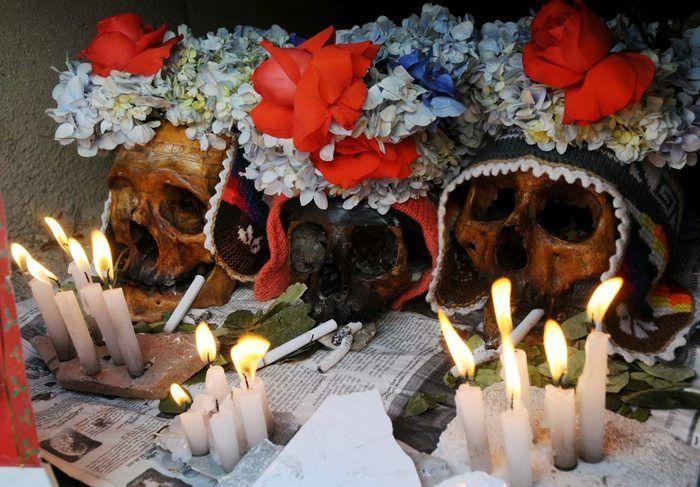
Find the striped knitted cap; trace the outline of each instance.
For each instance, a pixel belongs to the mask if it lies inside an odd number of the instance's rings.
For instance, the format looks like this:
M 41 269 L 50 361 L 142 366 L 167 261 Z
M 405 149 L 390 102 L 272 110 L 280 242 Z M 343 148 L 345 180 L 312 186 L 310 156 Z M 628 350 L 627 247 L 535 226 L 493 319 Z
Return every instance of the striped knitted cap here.
M 450 209 L 451 205 L 472 178 L 525 171 L 554 180 L 562 179 L 571 184 L 575 182 L 610 196 L 617 221 L 617 237 L 614 254 L 610 256 L 608 270 L 602 274 L 601 280 L 614 276 L 622 276 L 626 286 L 606 317 L 605 328 L 610 335 L 616 350 L 628 360 L 639 359 L 649 362 L 654 357 L 671 360 L 674 350 L 685 343 L 685 336 L 696 318 L 696 304 L 692 295 L 672 279 L 667 270 L 672 248 L 680 227 L 683 204 L 683 196 L 680 187 L 671 173 L 646 163 L 623 164 L 601 151 L 590 151 L 569 147 L 564 155 L 554 151 L 546 152 L 527 144 L 519 136 L 509 135 L 488 144 L 461 174 L 446 187 L 441 197 L 438 213 L 439 255 L 427 299 L 434 308 L 442 307 L 450 314 L 465 314 L 481 308 L 485 302 L 489 283 L 475 275 L 464 278 L 466 283 L 456 286 L 454 274 L 460 271 L 455 255 L 459 252 L 459 243 L 454 239 L 455 218 Z

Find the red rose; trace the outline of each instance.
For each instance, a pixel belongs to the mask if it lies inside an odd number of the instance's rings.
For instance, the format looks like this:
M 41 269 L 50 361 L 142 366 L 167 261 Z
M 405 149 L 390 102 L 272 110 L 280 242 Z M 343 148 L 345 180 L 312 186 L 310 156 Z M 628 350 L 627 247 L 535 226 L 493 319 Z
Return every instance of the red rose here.
M 328 130 L 332 121 L 348 130 L 352 129 L 358 118 L 367 93 L 366 87 L 362 79 L 367 72 L 380 47 L 368 41 L 352 44 L 331 44 L 334 40 L 334 29 L 330 27 L 295 48 L 278 48 L 266 41 L 261 44 L 272 55 L 253 72 L 252 80 L 255 89 L 263 99 L 250 113 L 257 129 L 266 134 L 282 138 L 293 138 L 296 149 L 309 152 L 317 151 L 330 142 L 331 136 Z
M 589 9 L 582 0 L 573 0 L 573 4 L 561 0 L 550 0 L 537 14 L 531 23 L 531 41 L 523 48 L 523 65 L 525 73 L 532 79 L 552 87 L 565 89 L 565 104 L 564 123 L 590 124 L 639 101 L 652 80 L 655 72 L 654 64 L 646 55 L 627 53 L 609 53 L 612 43 L 610 31 L 604 21 Z
M 169 57 L 172 47 L 180 41 L 180 35 L 163 43 L 163 37 L 167 29 L 166 23 L 156 30 L 145 24 L 137 14 L 126 13 L 117 15 L 101 20 L 97 25 L 97 34 L 88 47 L 81 52 L 80 57 L 89 60 L 92 64 L 94 73 L 100 76 L 108 76 L 113 69 L 137 75 L 152 75 L 156 73 L 162 68 L 164 60 Z
M 418 158 L 416 143 L 410 137 L 395 144 L 385 143 L 382 148 L 376 140 L 363 137 L 356 138 L 346 138 L 336 143 L 334 161 L 322 161 L 317 153 L 312 153 L 311 158 L 315 166 L 323 175 L 326 180 L 333 184 L 346 189 L 352 188 L 367 179 L 389 178 L 404 179 L 411 175 L 410 164 Z

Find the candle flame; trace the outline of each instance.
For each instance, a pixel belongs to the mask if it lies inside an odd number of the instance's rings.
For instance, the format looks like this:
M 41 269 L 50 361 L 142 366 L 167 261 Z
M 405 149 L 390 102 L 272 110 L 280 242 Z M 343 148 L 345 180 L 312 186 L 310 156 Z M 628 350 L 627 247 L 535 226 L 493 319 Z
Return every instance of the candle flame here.
M 177 405 L 181 407 L 192 402 L 191 396 L 178 384 L 174 383 L 170 387 L 170 394 L 173 399 Z
M 73 260 L 81 272 L 89 276 L 90 272 L 90 267 L 89 260 L 83 247 L 77 240 L 73 238 L 69 238 L 68 242 L 69 250 Z
M 598 327 L 602 326 L 603 319 L 610 305 L 621 288 L 623 284 L 623 279 L 619 277 L 615 277 L 600 283 L 591 296 L 587 306 L 587 313 L 590 321 Z
M 508 278 L 504 277 L 497 280 L 492 284 L 491 291 L 492 298 L 497 324 L 502 337 L 509 336 L 513 328 L 510 303 L 511 289 L 511 283 Z
M 513 409 L 517 406 L 520 401 L 521 393 L 521 386 L 515 350 L 509 335 L 508 338 L 502 342 L 502 365 L 504 369 L 505 384 L 508 397 L 511 398 Z
M 69 240 L 64 230 L 60 224 L 57 220 L 51 217 L 45 217 L 44 221 L 49 227 L 51 232 L 61 248 L 68 254 L 70 255 Z
M 239 339 L 236 345 L 231 348 L 231 357 L 235 368 L 241 379 L 241 383 L 250 388 L 255 378 L 255 373 L 259 363 L 267 352 L 271 343 L 262 337 L 254 335 L 245 335 Z
M 57 276 L 47 269 L 33 258 L 28 255 L 26 259 L 26 263 L 28 271 L 33 277 L 40 281 L 50 285 L 54 282 L 58 281 Z
M 212 363 L 216 360 L 217 354 L 217 348 L 216 341 L 207 323 L 203 321 L 199 323 L 196 329 L 195 334 L 196 345 L 197 351 L 202 361 L 208 363 Z
M 22 272 L 27 272 L 27 266 L 26 262 L 31 256 L 27 250 L 21 245 L 16 243 L 12 243 L 10 247 L 11 254 L 14 260 Z
M 567 371 L 567 353 L 568 351 L 565 337 L 560 326 L 556 321 L 550 319 L 546 321 L 544 331 L 544 343 L 545 351 L 551 375 L 555 383 L 558 383 L 561 378 Z
M 441 330 L 447 344 L 448 349 L 462 377 L 466 377 L 470 380 L 474 377 L 475 369 L 475 362 L 473 354 L 467 345 L 458 334 L 449 320 L 442 310 L 438 309 L 438 314 Z
M 94 230 L 91 235 L 93 258 L 93 263 L 96 271 L 102 280 L 107 283 L 114 281 L 114 272 L 111 252 L 109 244 L 104 234 L 98 230 Z

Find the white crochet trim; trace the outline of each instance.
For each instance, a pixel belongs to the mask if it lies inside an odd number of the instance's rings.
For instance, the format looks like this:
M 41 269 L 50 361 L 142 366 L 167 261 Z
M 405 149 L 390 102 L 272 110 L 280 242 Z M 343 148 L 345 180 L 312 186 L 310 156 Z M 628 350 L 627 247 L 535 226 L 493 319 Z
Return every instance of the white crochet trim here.
M 223 167 L 219 174 L 219 181 L 215 187 L 215 191 L 209 201 L 209 207 L 205 215 L 205 225 L 203 231 L 205 238 L 204 246 L 213 256 L 216 251 L 213 234 L 216 217 L 222 196 L 231 171 L 231 166 L 237 151 L 237 144 L 232 144 L 226 151 L 226 158 L 222 161 Z
M 101 225 L 100 229 L 104 234 L 107 230 L 107 227 L 109 223 L 112 196 L 110 191 L 107 198 L 104 202 L 103 211 L 101 215 Z
M 569 166 L 559 165 L 555 167 L 532 158 L 526 157 L 512 161 L 504 162 L 489 161 L 475 164 L 464 171 L 445 188 L 440 198 L 438 213 L 438 228 L 439 246 L 437 263 L 433 270 L 431 281 L 426 299 L 436 313 L 438 308 L 435 296 L 438 278 L 443 262 L 448 229 L 445 223 L 446 204 L 450 194 L 457 186 L 470 179 L 481 176 L 491 176 L 516 172 L 532 172 L 535 177 L 545 176 L 554 181 L 563 178 L 567 183 L 572 184 L 578 180 L 583 187 L 590 187 L 599 193 L 606 193 L 610 194 L 618 223 L 617 229 L 620 237 L 615 242 L 616 250 L 609 260 L 609 269 L 601 275 L 601 281 L 613 276 L 619 267 L 629 236 L 630 219 L 627 202 L 623 197 L 613 186 L 590 174 L 580 169 Z M 486 300 L 482 298 L 481 302 L 465 307 L 444 308 L 443 311 L 448 315 L 461 314 L 465 315 L 482 308 Z

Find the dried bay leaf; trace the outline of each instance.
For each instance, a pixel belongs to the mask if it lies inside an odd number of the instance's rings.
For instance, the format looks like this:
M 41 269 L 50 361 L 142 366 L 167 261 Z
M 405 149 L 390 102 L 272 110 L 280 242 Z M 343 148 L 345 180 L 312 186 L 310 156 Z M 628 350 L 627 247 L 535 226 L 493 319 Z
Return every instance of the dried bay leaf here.
M 501 381 L 501 377 L 496 370 L 479 368 L 476 373 L 474 380 L 474 384 L 483 389 L 493 384 Z
M 622 396 L 622 401 L 629 405 L 653 409 L 700 409 L 700 394 L 694 392 L 683 390 L 682 386 L 671 386 L 673 387 L 661 390 L 651 389 L 635 392 Z
M 477 348 L 484 345 L 485 343 L 482 337 L 475 333 L 471 335 L 467 342 L 466 342 L 471 351 L 473 351 Z
M 647 365 L 640 361 L 637 365 L 638 365 L 641 370 L 654 377 L 675 383 L 684 381 L 695 376 L 694 370 L 688 367 L 668 365 L 664 363 L 658 363 L 651 366 Z
M 567 340 L 578 340 L 588 335 L 590 323 L 586 312 L 582 312 L 564 321 L 561 326 L 563 332 Z
M 630 376 L 629 372 L 624 372 L 619 374 L 608 376 L 606 391 L 609 393 L 617 393 L 626 387 L 630 380 Z
M 410 417 L 419 415 L 425 413 L 426 411 L 436 409 L 440 403 L 445 401 L 445 396 L 440 394 L 421 393 L 420 392 L 414 394 L 409 400 L 404 415 L 406 417 Z

